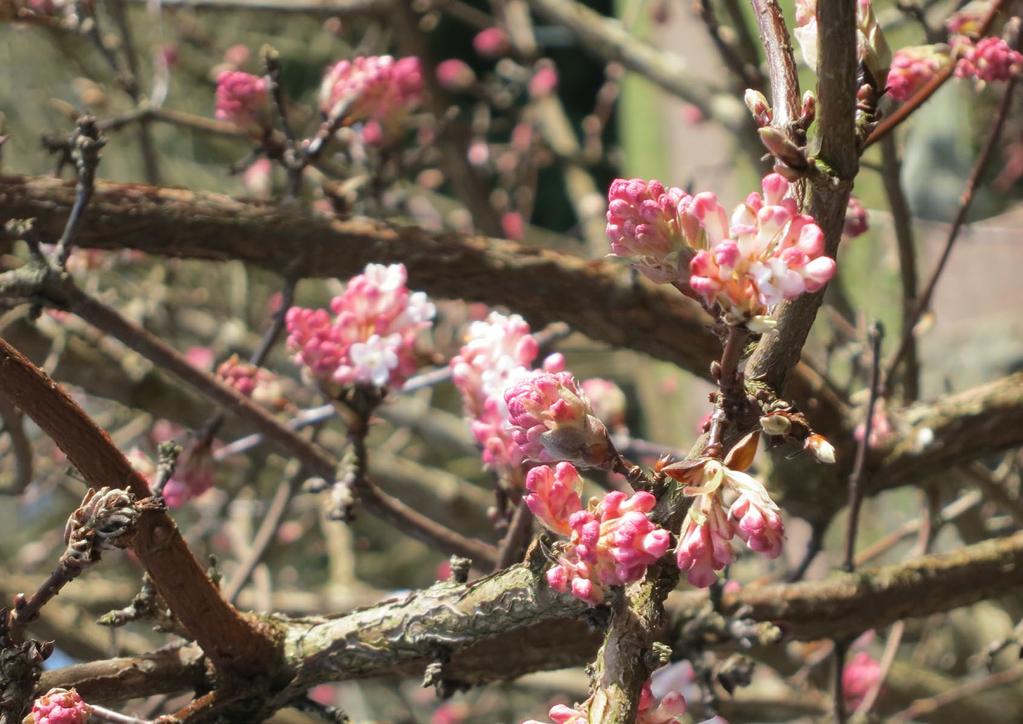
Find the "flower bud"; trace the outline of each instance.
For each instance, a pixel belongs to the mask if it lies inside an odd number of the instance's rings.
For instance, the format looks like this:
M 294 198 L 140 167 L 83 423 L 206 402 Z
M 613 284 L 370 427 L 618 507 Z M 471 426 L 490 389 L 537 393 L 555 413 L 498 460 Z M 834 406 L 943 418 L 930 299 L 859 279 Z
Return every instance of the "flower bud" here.
M 758 127 L 762 127 L 770 125 L 773 117 L 773 112 L 765 96 L 760 92 L 753 89 L 746 89 L 744 96 L 744 101 L 747 107 L 750 111 Z
M 804 448 L 812 453 L 819 462 L 826 464 L 834 464 L 836 460 L 835 448 L 820 434 L 814 433 L 807 438 L 804 444 Z

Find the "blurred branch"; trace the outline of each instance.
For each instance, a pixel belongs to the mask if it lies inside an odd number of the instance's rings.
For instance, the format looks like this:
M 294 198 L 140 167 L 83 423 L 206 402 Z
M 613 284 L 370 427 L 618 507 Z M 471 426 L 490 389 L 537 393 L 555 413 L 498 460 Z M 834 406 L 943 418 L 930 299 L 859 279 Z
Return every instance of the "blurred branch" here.
M 771 90 L 774 125 L 785 130 L 787 126 L 798 118 L 800 110 L 800 99 L 799 80 L 791 45 L 790 37 L 781 9 L 776 0 L 753 0 L 752 3 L 768 65 Z
M 228 12 L 253 11 L 303 15 L 316 14 L 345 16 L 350 15 L 382 15 L 391 10 L 393 5 L 398 0 L 159 0 L 160 7 L 168 9 L 211 10 Z M 131 5 L 149 6 L 152 0 L 125 0 Z
M 615 19 L 603 16 L 579 2 L 572 0 L 528 0 L 535 11 L 550 21 L 563 26 L 576 35 L 585 50 L 607 61 L 617 61 L 627 68 L 646 78 L 666 91 L 699 108 L 705 117 L 716 119 L 732 131 L 749 135 L 753 133 L 752 120 L 740 102 L 729 94 L 717 94 L 689 69 L 683 59 L 676 55 L 662 51 L 632 34 Z
M 253 673 L 276 658 L 276 648 L 265 629 L 257 627 L 225 602 L 190 552 L 172 520 L 165 511 L 153 509 L 141 515 L 132 546 L 152 576 L 158 589 L 177 617 L 214 661 L 228 673 L 233 671 Z M 6 342 L 0 338 L 0 392 L 32 418 L 58 445 L 94 489 L 113 483 L 126 485 L 138 501 L 150 495 L 148 484 L 113 444 L 109 438 L 66 393 Z

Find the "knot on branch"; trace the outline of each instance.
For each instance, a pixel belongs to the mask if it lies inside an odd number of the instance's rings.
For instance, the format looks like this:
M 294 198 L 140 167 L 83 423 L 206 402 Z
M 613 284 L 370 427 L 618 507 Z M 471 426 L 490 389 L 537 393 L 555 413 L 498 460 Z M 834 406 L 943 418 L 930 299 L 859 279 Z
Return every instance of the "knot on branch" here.
M 127 547 L 130 537 L 134 533 L 142 509 L 148 506 L 136 504 L 130 491 L 118 488 L 103 487 L 98 490 L 90 488 L 79 507 L 72 513 L 67 522 L 64 537 L 66 548 L 60 562 L 62 566 L 83 570 L 99 561 L 102 551 Z

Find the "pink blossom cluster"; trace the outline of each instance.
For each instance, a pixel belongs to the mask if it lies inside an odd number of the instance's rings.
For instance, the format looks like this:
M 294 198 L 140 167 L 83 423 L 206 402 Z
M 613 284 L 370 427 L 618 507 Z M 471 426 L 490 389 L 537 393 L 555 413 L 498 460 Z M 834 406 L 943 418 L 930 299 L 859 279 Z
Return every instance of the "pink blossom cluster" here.
M 614 453 L 606 428 L 595 415 L 586 396 L 571 373 L 534 370 L 506 390 L 504 394 L 508 410 L 508 423 L 512 433 L 512 439 L 526 459 L 541 462 L 569 461 L 581 466 L 606 467 Z
M 321 84 L 319 99 L 321 112 L 327 117 L 342 112 L 349 123 L 364 122 L 363 137 L 368 143 L 381 143 L 397 135 L 406 116 L 421 102 L 423 91 L 423 75 L 419 59 L 413 56 L 398 59 L 385 55 L 381 56 L 360 56 L 350 60 L 342 60 L 329 67 Z
M 555 467 L 539 466 L 530 470 L 526 478 L 526 504 L 538 519 L 550 530 L 570 539 L 560 548 L 558 563 L 547 572 L 549 586 L 560 592 L 568 592 L 593 606 L 603 601 L 605 587 L 623 585 L 639 580 L 650 566 L 666 553 L 670 545 L 670 534 L 650 521 L 647 515 L 656 505 L 656 498 L 648 492 L 638 492 L 631 496 L 619 491 L 609 492 L 599 503 L 594 498 L 587 509 L 582 508 L 580 496 L 582 480 L 572 463 L 562 462 Z
M 283 393 L 279 382 L 273 373 L 263 368 L 241 361 L 236 354 L 221 363 L 216 372 L 216 376 L 241 394 L 263 404 L 277 406 L 282 401 Z
M 811 216 L 799 213 L 794 198 L 785 198 L 791 184 L 779 174 L 771 173 L 762 180 L 763 195 L 754 192 L 733 212 L 727 238 L 716 240 L 717 231 L 711 234 L 712 246 L 696 253 L 690 263 L 690 287 L 709 304 L 719 304 L 728 323 L 762 322 L 770 309 L 783 299 L 793 299 L 806 292 L 814 292 L 822 288 L 834 275 L 836 267 L 833 259 L 824 255 L 824 235 Z M 723 219 L 725 211 L 719 206 L 705 211 L 705 218 Z
M 1006 81 L 1018 74 L 1023 67 L 1023 55 L 1011 48 L 1004 39 L 996 37 L 985 37 L 975 42 L 962 34 L 951 39 L 953 49 L 959 59 L 955 71 L 956 78 L 973 78 L 983 84 L 997 81 Z
M 415 341 L 420 331 L 429 327 L 436 309 L 423 292 L 410 292 L 406 285 L 407 273 L 403 264 L 390 265 L 368 264 L 363 273 L 350 280 L 344 292 L 331 300 L 333 319 L 327 310 L 292 307 L 286 314 L 289 346 L 294 350 L 296 363 L 303 365 L 315 379 L 342 385 L 370 385 L 381 388 L 400 388 L 416 368 Z
M 217 77 L 215 118 L 233 123 L 251 132 L 260 132 L 269 126 L 269 97 L 268 82 L 266 78 L 252 75 L 241 71 L 232 70 L 221 72 Z
M 498 474 L 503 481 L 521 487 L 522 452 L 512 439 L 512 433 L 507 424 L 508 410 L 504 397 L 505 389 L 527 376 L 530 368 L 539 353 L 539 345 L 531 334 L 529 325 L 518 315 L 507 316 L 493 311 L 485 321 L 477 321 L 470 324 L 465 343 L 458 354 L 450 363 L 453 380 L 462 397 L 465 414 L 469 418 L 473 435 L 481 448 L 485 465 Z
M 887 78 L 886 93 L 894 100 L 902 102 L 907 100 L 929 81 L 945 66 L 952 61 L 946 45 L 926 45 L 901 48 L 894 54 Z
M 652 693 L 650 680 L 643 687 L 637 707 L 635 724 L 677 724 L 682 721 L 687 709 L 687 703 L 681 692 L 671 692 L 658 699 Z M 553 724 L 589 724 L 589 701 L 574 707 L 563 705 L 555 705 L 547 713 Z M 532 719 L 522 724 L 542 724 Z
M 25 721 L 31 724 L 86 724 L 89 720 L 91 713 L 91 708 L 74 689 L 53 688 L 34 701 L 31 711 Z
M 661 466 L 661 471 L 684 484 L 684 493 L 695 497 L 682 527 L 676 552 L 677 563 L 692 585 L 705 588 L 715 581 L 716 573 L 733 561 L 733 553 L 730 541 L 736 535 L 752 550 L 773 559 L 780 554 L 784 535 L 784 528 L 780 510 L 762 484 L 744 471 L 752 463 L 758 440 L 754 433 L 736 444 L 722 462 L 712 457 Z
M 683 284 L 689 280 L 689 263 L 698 250 L 705 249 L 724 238 L 726 231 L 726 218 L 713 193 L 702 193 L 692 196 L 677 187 L 666 187 L 657 180 L 615 179 L 609 190 L 606 233 L 610 239 L 612 254 L 632 260 L 636 269 L 655 282 Z

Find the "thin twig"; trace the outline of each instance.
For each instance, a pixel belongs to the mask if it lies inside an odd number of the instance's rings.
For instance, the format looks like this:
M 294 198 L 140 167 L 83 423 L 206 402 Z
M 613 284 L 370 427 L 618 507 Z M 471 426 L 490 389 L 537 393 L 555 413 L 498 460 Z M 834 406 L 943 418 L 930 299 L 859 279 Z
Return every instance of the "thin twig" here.
M 64 230 L 58 242 L 55 252 L 56 263 L 59 269 L 64 269 L 71 253 L 74 237 L 94 191 L 95 174 L 100 158 L 99 151 L 106 142 L 97 128 L 95 118 L 89 115 L 83 115 L 77 121 L 76 130 L 71 142 L 72 147 L 71 154 L 76 166 L 78 178 L 75 190 L 76 194 L 74 204 L 68 216 Z
M 1018 77 L 1014 77 L 1008 81 L 996 118 L 984 146 L 976 161 L 962 193 L 957 211 L 952 223 L 946 243 L 938 262 L 919 297 L 912 313 L 905 323 L 899 348 L 886 368 L 884 383 L 886 389 L 891 385 L 893 377 L 903 359 L 907 356 L 911 339 L 915 332 L 915 327 L 923 315 L 930 307 L 934 293 L 974 200 L 974 192 L 996 149 L 1000 147 L 1001 136 L 1012 104 L 1013 93 L 1018 81 Z
M 1023 678 L 1023 663 L 1010 668 L 945 690 L 934 696 L 914 701 L 910 706 L 890 716 L 887 721 L 895 723 L 916 721 L 950 704 L 995 688 L 1010 684 Z
M 866 460 L 870 437 L 873 426 L 873 418 L 876 404 L 880 391 L 880 362 L 881 346 L 884 334 L 883 328 L 879 322 L 875 322 L 870 332 L 872 359 L 871 376 L 869 398 L 866 410 L 863 436 L 858 442 L 854 466 L 849 478 L 848 495 L 849 518 L 845 544 L 844 570 L 852 573 L 855 569 L 855 547 L 858 528 L 859 513 L 863 497 Z
M 532 532 L 533 515 L 523 499 L 519 503 L 512 517 L 505 535 L 498 548 L 498 555 L 495 570 L 499 570 L 521 561 Z

